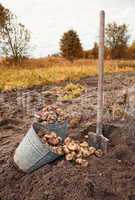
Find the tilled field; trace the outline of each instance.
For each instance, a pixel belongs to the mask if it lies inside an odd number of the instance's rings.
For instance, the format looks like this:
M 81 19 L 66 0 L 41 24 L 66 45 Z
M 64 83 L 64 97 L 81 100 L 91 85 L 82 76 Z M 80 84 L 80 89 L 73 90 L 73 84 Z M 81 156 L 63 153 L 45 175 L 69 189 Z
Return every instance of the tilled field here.
M 128 117 L 122 120 L 119 118 L 111 119 L 105 118 L 105 124 L 104 132 L 110 140 L 108 153 L 101 158 L 98 158 L 92 155 L 88 160 L 89 164 L 88 167 L 81 167 L 71 162 L 60 159 L 28 175 L 18 171 L 13 164 L 13 160 L 12 159 L 14 151 L 33 121 L 34 122 L 33 113 L 41 109 L 44 104 L 53 103 L 57 101 L 57 98 L 55 94 L 48 97 L 46 90 L 51 88 L 39 87 L 37 88 L 19 91 L 6 92 L 0 94 L 0 139 L 0 200 L 72 200 L 80 200 L 84 199 L 88 200 L 135 200 L 135 124 L 135 120 Z M 81 122 L 76 127 L 76 124 L 69 129 L 69 134 L 77 139 L 82 138 L 90 131 L 96 127 L 90 125 L 92 121 L 95 124 L 96 116 L 96 101 L 97 79 L 94 77 L 79 81 L 81 84 L 85 84 L 88 88 L 86 92 L 72 101 L 62 102 L 58 101 L 58 103 L 66 109 L 75 119 L 77 114 L 81 115 Z M 110 90 L 118 90 L 124 88 L 120 83 L 118 79 L 113 79 L 113 82 L 111 76 L 107 76 L 105 82 L 105 96 L 107 100 L 106 105 L 110 101 L 109 96 Z M 114 75 L 114 78 L 118 76 L 118 78 L 129 86 L 133 85 L 135 81 L 135 75 L 133 74 L 128 74 Z M 29 104 L 26 103 L 28 100 Z

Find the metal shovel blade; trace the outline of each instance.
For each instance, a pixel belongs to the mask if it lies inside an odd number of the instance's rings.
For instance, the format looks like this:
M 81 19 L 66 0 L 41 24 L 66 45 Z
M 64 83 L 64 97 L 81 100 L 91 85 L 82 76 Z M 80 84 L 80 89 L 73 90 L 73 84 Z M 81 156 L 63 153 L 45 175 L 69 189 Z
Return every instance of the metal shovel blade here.
M 97 149 L 101 149 L 105 154 L 107 152 L 109 139 L 108 139 L 102 135 L 97 135 L 97 134 L 93 132 L 89 132 L 88 134 L 89 138 L 88 140 L 89 146 L 92 146 L 96 148 Z

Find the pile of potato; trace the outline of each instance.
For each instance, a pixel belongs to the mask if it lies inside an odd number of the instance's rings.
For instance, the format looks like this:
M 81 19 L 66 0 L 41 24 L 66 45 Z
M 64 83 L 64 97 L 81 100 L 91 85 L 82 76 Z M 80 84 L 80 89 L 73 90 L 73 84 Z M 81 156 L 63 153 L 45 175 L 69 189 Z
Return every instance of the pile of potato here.
M 36 119 L 38 119 L 38 121 L 42 121 L 47 124 L 49 124 L 59 122 L 63 122 L 67 119 L 67 115 L 65 111 L 60 108 L 56 105 L 51 105 L 44 107 L 42 110 L 35 115 Z
M 60 156 L 64 155 L 66 160 L 71 161 L 75 161 L 75 163 L 80 165 L 83 167 L 89 166 L 88 165 L 88 161 L 86 160 L 85 159 L 92 155 L 96 155 L 97 157 L 101 157 L 103 154 L 101 150 L 99 149 L 97 150 L 93 147 L 89 147 L 88 143 L 84 141 L 85 142 L 79 142 L 78 140 L 74 140 L 69 137 L 66 138 L 62 144 L 62 140 L 59 136 L 58 137 L 56 133 L 52 132 L 51 133 L 44 135 L 43 139 L 42 139 L 44 143 L 45 143 L 49 144 L 51 151 Z

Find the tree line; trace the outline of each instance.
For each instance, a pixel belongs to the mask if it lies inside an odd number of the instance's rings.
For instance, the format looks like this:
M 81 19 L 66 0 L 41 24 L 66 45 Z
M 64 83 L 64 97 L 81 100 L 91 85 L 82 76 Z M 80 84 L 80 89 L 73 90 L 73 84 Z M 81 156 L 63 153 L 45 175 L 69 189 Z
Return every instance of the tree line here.
M 5 58 L 9 58 L 15 62 L 20 61 L 25 58 L 28 58 L 31 50 L 30 40 L 31 38 L 31 34 L 29 30 L 22 24 L 17 21 L 17 16 L 13 14 L 10 10 L 5 8 L 1 3 L 0 5 L 0 52 Z M 107 24 L 105 31 L 105 59 L 135 59 L 135 40 L 129 46 L 129 41 L 130 37 L 127 24 L 123 24 L 119 25 L 115 22 Z M 85 58 L 86 59 L 98 59 L 98 44 L 99 43 L 95 42 L 93 48 L 86 50 L 83 49 L 79 36 L 77 32 L 73 30 L 68 30 L 70 31 L 65 32 L 60 40 L 60 55 L 64 57 L 72 62 L 75 59 Z
M 128 32 L 128 27 L 126 24 L 118 25 L 118 24 L 114 22 L 107 24 L 107 25 L 105 29 L 105 58 L 108 59 L 135 59 L 135 41 L 131 42 L 133 43 L 129 45 L 129 42 L 130 36 Z M 74 59 L 78 58 L 93 59 L 97 59 L 98 57 L 98 44 L 99 43 L 95 42 L 93 48 L 88 50 L 83 50 L 83 48 L 79 38 L 79 36 L 76 31 L 72 30 L 67 31 L 69 32 L 64 33 L 64 34 L 60 42 L 60 48 L 63 56 L 67 58 L 72 61 Z

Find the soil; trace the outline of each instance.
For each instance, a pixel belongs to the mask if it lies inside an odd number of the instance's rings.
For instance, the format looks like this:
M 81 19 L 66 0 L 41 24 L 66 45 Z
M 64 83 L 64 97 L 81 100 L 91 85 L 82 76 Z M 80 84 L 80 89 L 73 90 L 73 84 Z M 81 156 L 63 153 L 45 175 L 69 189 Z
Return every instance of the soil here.
M 44 86 L 20 91 L 4 92 L 0 94 L 0 169 L 0 200 L 79 200 L 135 200 L 135 119 L 130 117 L 105 120 L 104 131 L 104 135 L 109 138 L 109 146 L 107 154 L 100 158 L 93 156 L 88 159 L 89 163 L 89 166 L 85 168 L 78 166 L 73 163 L 65 161 L 61 158 L 52 163 L 45 166 L 30 174 L 25 174 L 22 172 L 18 171 L 13 162 L 13 155 L 16 148 L 34 120 L 33 116 L 33 112 L 41 109 L 44 103 L 52 103 L 57 101 L 56 96 L 50 97 L 44 97 L 42 100 L 38 98 L 40 94 L 49 89 Z M 83 116 L 80 124 L 77 128 L 69 129 L 69 134 L 74 137 L 79 138 L 83 138 L 90 131 L 95 130 L 95 125 L 91 125 L 91 122 L 95 122 L 96 118 L 95 101 L 97 86 L 97 77 L 91 77 L 78 82 L 86 84 L 90 89 L 80 97 L 70 102 L 58 102 L 72 114 L 78 112 Z M 112 87 L 116 89 L 123 88 L 117 81 L 112 82 L 112 76 L 107 76 L 105 80 L 105 91 L 109 92 Z M 127 83 L 127 87 L 131 85 L 135 82 L 135 75 L 133 74 L 120 74 L 119 79 Z M 26 107 L 24 101 L 29 98 L 30 105 Z M 86 103 L 89 98 L 91 103 L 88 109 L 88 103 Z M 77 108 L 76 105 L 80 105 Z

